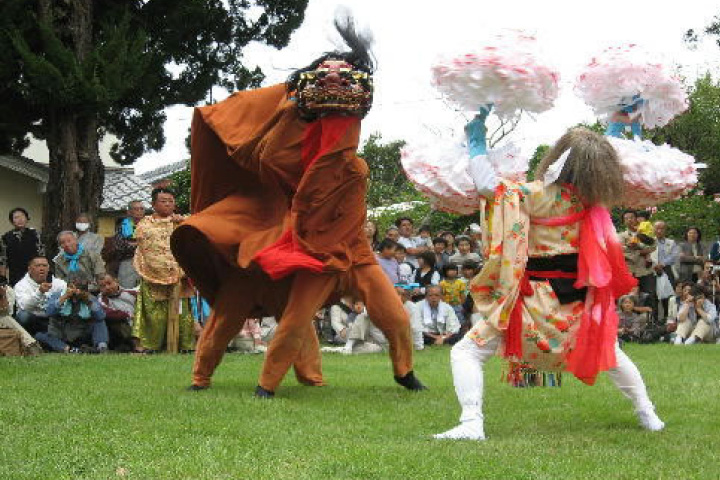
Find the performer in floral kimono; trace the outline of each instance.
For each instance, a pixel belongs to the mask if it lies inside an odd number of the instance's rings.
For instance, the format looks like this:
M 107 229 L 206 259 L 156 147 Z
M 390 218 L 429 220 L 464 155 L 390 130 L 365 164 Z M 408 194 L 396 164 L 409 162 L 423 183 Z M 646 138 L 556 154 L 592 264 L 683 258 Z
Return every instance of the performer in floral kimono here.
M 633 403 L 642 427 L 655 431 L 665 426 L 656 415 L 639 372 L 633 363 L 617 345 L 617 317 L 614 300 L 637 284 L 628 271 L 607 208 L 622 196 L 623 178 L 615 151 L 603 137 L 585 129 L 573 129 L 562 137 L 538 166 L 536 182 L 519 182 L 501 179 L 488 161 L 484 125 L 488 109 L 482 111 L 466 128 L 470 150 L 468 173 L 481 197 L 487 219 L 483 238 L 485 265 L 470 286 L 480 320 L 452 350 L 451 359 L 455 388 L 462 410 L 459 426 L 434 437 L 440 439 L 485 439 L 482 407 L 484 362 L 497 352 L 511 362 L 510 380 L 516 380 L 525 367 L 545 372 L 568 371 L 590 386 L 601 371 L 608 371 L 612 381 Z M 442 183 L 435 177 L 434 188 Z

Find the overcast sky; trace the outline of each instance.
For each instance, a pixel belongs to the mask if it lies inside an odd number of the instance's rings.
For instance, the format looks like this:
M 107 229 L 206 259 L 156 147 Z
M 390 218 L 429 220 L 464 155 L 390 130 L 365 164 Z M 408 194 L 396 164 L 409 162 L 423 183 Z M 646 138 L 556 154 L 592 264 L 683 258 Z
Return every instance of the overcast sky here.
M 375 78 L 376 93 L 374 106 L 363 123 L 363 138 L 374 132 L 380 132 L 385 140 L 400 139 L 410 141 L 439 133 L 446 136 L 463 127 L 465 116 L 447 105 L 430 84 L 429 67 L 438 53 L 467 46 L 478 46 L 485 32 L 505 28 L 524 29 L 536 35 L 545 52 L 560 70 L 562 87 L 555 108 L 533 119 L 525 118 L 511 138 L 530 149 L 540 143 L 552 143 L 568 127 L 582 121 L 595 121 L 592 112 L 573 94 L 572 85 L 579 69 L 595 54 L 609 46 L 632 42 L 663 54 L 669 63 L 677 64 L 685 76 L 693 78 L 709 69 L 720 77 L 720 49 L 709 39 L 695 51 L 689 51 L 683 41 L 683 35 L 690 27 L 701 31 L 720 11 L 720 1 L 690 0 L 683 2 L 634 1 L 510 0 L 501 1 L 457 0 L 432 1 L 414 0 L 310 0 L 303 25 L 294 33 L 290 45 L 281 51 L 255 44 L 245 50 L 246 65 L 260 65 L 267 76 L 266 85 L 283 81 L 291 70 L 305 65 L 325 51 L 333 48 L 334 31 L 331 23 L 338 7 L 345 6 L 355 15 L 358 25 L 371 29 L 375 38 L 374 52 L 378 66 Z M 141 172 L 188 157 L 184 143 L 193 109 L 179 106 L 169 109 L 165 132 L 167 140 L 164 150 L 145 155 L 134 166 Z M 219 90 L 214 94 L 218 100 L 226 94 Z

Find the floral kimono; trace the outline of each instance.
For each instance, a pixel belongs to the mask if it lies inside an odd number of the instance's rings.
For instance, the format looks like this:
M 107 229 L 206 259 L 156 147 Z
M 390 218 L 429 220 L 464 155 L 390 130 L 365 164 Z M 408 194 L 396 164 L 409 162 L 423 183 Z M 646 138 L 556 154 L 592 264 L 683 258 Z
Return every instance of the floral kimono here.
M 192 291 L 184 280 L 184 273 L 173 256 L 170 247 L 170 237 L 176 225 L 170 218 L 155 218 L 150 215 L 137 224 L 135 231 L 137 246 L 134 258 L 134 266 L 141 278 L 138 297 L 136 302 L 133 326 L 133 337 L 138 338 L 141 349 L 162 350 L 165 346 L 168 317 L 170 307 L 169 303 L 174 286 L 179 282 L 183 283 L 180 300 L 179 334 L 179 349 L 184 350 L 192 350 L 193 336 L 193 321 L 189 301 Z
M 606 209 L 598 206 L 587 207 L 582 204 L 571 186 L 553 184 L 546 186 L 541 182 L 518 183 L 504 180 L 496 188 L 494 198 L 488 200 L 485 210 L 488 216 L 483 235 L 485 266 L 470 284 L 476 310 L 482 318 L 468 333 L 468 337 L 482 346 L 497 336 L 502 338 L 500 349 L 516 368 L 510 374 L 518 376 L 517 366 L 551 372 L 570 371 L 583 381 L 592 385 L 598 372 L 615 366 L 614 350 L 617 328 L 614 300 L 618 294 L 630 289 L 634 282 L 622 260 L 622 251 Z

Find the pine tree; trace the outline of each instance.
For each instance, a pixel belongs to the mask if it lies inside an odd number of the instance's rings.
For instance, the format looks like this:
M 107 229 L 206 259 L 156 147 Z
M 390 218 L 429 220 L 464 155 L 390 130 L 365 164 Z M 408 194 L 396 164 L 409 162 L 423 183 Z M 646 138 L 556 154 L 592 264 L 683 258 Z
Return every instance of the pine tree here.
M 249 69 L 243 64 L 242 49 L 253 40 L 279 48 L 287 45 L 291 34 L 303 21 L 307 0 L 263 0 L 251 3 L 245 0 L 3 0 L 0 4 L 0 153 L 20 153 L 27 145 L 27 133 L 46 140 L 50 159 L 50 174 L 45 198 L 43 231 L 49 245 L 54 245 L 54 234 L 73 226 L 76 215 L 82 210 L 96 216 L 101 200 L 104 171 L 98 149 L 99 140 L 110 132 L 120 140 L 110 149 L 113 159 L 123 165 L 132 164 L 142 153 L 163 148 L 164 107 L 175 104 L 193 105 L 202 100 L 215 84 L 231 90 L 257 87 L 264 77 L 259 68 Z

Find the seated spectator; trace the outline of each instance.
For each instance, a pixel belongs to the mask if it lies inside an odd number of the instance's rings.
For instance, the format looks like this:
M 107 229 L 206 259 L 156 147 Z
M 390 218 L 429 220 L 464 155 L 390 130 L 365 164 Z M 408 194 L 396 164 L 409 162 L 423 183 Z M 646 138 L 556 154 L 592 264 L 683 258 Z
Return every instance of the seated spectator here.
M 397 243 L 387 238 L 381 241 L 378 246 L 378 252 L 376 256 L 378 263 L 393 284 L 399 283 L 399 265 L 397 260 L 395 257 L 395 252 L 397 247 Z
M 70 231 L 63 231 L 58 234 L 57 239 L 61 251 L 53 260 L 55 267 L 55 272 L 58 277 L 66 281 L 70 276 L 83 278 L 87 280 L 89 291 L 94 292 L 99 291 L 97 284 L 101 275 L 105 274 L 105 264 L 98 252 L 86 250 L 84 246 L 79 243 L 76 232 Z
M 136 292 L 129 290 L 122 289 L 116 279 L 111 274 L 104 274 L 99 281 L 100 293 L 98 297 L 98 301 L 105 313 L 105 321 L 109 334 L 109 347 L 114 350 L 119 350 L 129 352 L 133 350 L 134 346 L 132 335 L 132 324 L 134 316 L 135 303 L 136 299 Z
M 408 285 L 414 282 L 415 268 L 411 263 L 405 261 L 406 255 L 406 249 L 403 245 L 397 244 L 395 251 L 395 257 L 398 263 L 398 274 L 399 280 L 397 283 Z
M 452 306 L 461 324 L 463 323 L 465 318 L 463 306 L 466 298 L 466 284 L 458 276 L 458 267 L 453 264 L 445 266 L 444 273 L 444 279 L 439 282 L 442 289 L 444 302 Z
M 395 288 L 409 317 L 410 321 L 411 333 L 414 350 L 424 350 L 424 343 L 423 332 L 424 328 L 422 322 L 418 323 L 420 319 L 415 313 L 417 304 L 411 301 L 410 292 L 408 289 L 401 286 L 396 286 Z
M 717 299 L 720 295 L 720 281 L 717 274 L 714 270 L 714 263 L 708 260 L 704 263 L 702 272 L 699 275 L 697 284 L 703 291 L 706 299 L 710 300 L 717 308 Z
M 473 261 L 478 264 L 482 264 L 482 259 L 479 254 L 472 251 L 473 246 L 470 238 L 466 236 L 461 236 L 456 239 L 458 251 L 458 253 L 450 257 L 450 262 L 459 267 L 466 261 Z
M 439 285 L 440 281 L 440 274 L 435 268 L 435 254 L 432 252 L 426 251 L 419 254 L 417 258 L 419 267 L 415 271 L 414 283 L 419 285 L 412 292 L 412 300 L 416 302 L 425 298 L 426 288 L 431 285 Z
M 267 346 L 262 338 L 261 321 L 260 319 L 252 318 L 247 318 L 236 338 L 231 341 L 230 346 L 232 348 L 243 353 L 262 353 L 267 350 Z
M 49 318 L 46 312 L 49 298 L 54 294 L 66 290 L 66 282 L 49 274 L 49 261 L 44 257 L 39 256 L 32 259 L 29 263 L 27 273 L 15 286 L 15 292 L 17 307 L 15 318 L 31 335 L 48 332 Z
M 82 212 L 77 216 L 75 225 L 77 238 L 79 243 L 87 251 L 97 253 L 98 256 L 101 255 L 105 242 L 105 238 L 91 231 L 92 225 L 90 214 Z
M 682 304 L 683 298 L 685 294 L 685 287 L 687 285 L 683 282 L 677 282 L 675 286 L 675 294 L 668 298 L 668 306 L 666 314 L 666 333 L 671 334 L 675 332 L 677 327 L 677 317 L 679 305 Z M 667 335 L 665 339 L 670 338 Z
M 356 307 L 361 310 L 357 315 L 349 328 L 348 339 L 343 349 L 343 353 L 348 354 L 378 353 L 388 349 L 388 341 L 381 331 L 374 325 L 365 310 L 362 302 L 356 302 Z
M 355 302 L 350 296 L 345 296 L 337 303 L 330 307 L 330 318 L 334 336 L 332 343 L 345 345 L 347 341 L 349 332 L 349 328 L 357 315 L 363 311 L 364 305 L 360 302 Z
M 86 284 L 71 281 L 63 292 L 55 292 L 48 300 L 47 313 L 50 318 L 48 333 L 37 333 L 36 338 L 54 351 L 66 353 L 97 352 L 102 353 L 108 350 L 108 331 L 105 321 L 105 313 L 96 298 L 89 293 Z M 84 346 L 91 342 L 93 348 L 86 349 Z
M 260 324 L 261 334 L 261 338 L 264 344 L 268 345 L 273 338 L 278 325 L 275 317 L 262 317 Z
M 42 353 L 42 349 L 37 342 L 12 316 L 15 303 L 15 294 L 13 289 L 6 283 L 7 279 L 2 277 L 2 283 L 0 283 L 0 329 L 10 329 L 16 332 L 19 339 L 18 352 L 14 354 L 36 355 Z M 4 354 L 2 348 L 0 348 L 0 355 Z
M 619 321 L 618 328 L 618 338 L 624 341 L 633 342 L 638 342 L 642 340 L 642 337 L 648 322 L 648 312 L 640 312 L 636 311 L 636 299 L 630 295 L 623 295 L 618 302 L 619 307 L 618 312 Z
M 438 285 L 431 285 L 427 287 L 425 299 L 418 303 L 415 308 L 415 324 L 422 324 L 423 328 L 423 337 L 425 345 L 431 345 L 454 344 L 462 338 L 460 331 L 460 323 L 452 307 L 446 303 L 442 301 L 442 288 Z
M 709 342 L 714 341 L 718 333 L 718 317 L 716 308 L 711 301 L 706 298 L 703 290 L 698 286 L 693 286 L 691 292 L 684 300 L 678 311 L 678 319 L 675 339 L 673 344 L 678 345 L 682 344 L 689 345 L 702 342 Z

